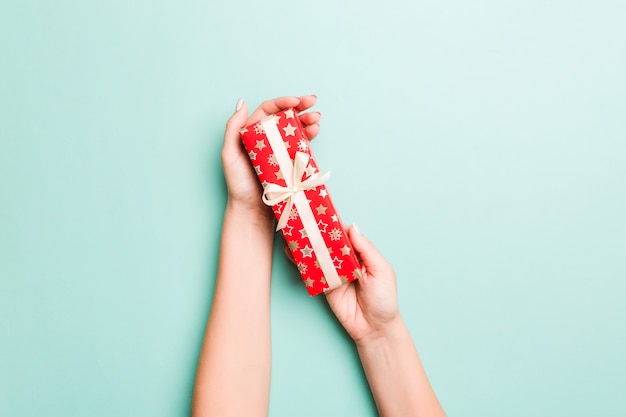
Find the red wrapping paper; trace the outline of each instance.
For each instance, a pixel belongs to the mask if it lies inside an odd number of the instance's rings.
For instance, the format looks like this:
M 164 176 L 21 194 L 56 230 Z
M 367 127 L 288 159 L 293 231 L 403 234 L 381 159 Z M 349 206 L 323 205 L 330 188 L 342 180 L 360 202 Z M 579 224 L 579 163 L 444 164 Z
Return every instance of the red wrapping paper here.
M 289 109 L 270 116 L 241 130 L 241 137 L 251 162 L 260 181 L 264 188 L 266 197 L 273 194 L 267 192 L 273 187 L 288 190 L 283 201 L 273 203 L 272 209 L 280 223 L 283 212 L 289 209 L 289 202 L 299 201 L 300 211 L 295 203 L 289 212 L 282 219 L 287 222 L 281 230 L 288 247 L 292 254 L 309 295 L 313 296 L 337 287 L 360 277 L 360 265 L 350 242 L 342 226 L 341 219 L 324 184 L 316 185 L 324 180 L 310 148 L 310 143 L 305 134 L 295 109 Z M 306 189 L 298 189 L 294 191 L 293 183 L 301 181 Z M 293 164 L 296 159 L 301 163 Z

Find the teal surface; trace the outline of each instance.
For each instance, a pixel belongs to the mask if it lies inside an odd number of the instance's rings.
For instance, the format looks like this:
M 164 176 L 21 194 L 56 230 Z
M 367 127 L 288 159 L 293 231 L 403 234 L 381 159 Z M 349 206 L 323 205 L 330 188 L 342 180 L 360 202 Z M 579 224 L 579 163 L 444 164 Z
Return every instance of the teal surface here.
M 390 260 L 398 273 L 400 305 L 438 396 L 450 416 L 626 416 L 626 336 L 626 3 L 617 1 L 395 1 L 373 4 L 355 1 L 282 2 L 278 1 L 4 1 L 0 10 L 0 417 L 188 416 L 195 367 L 212 294 L 225 192 L 219 156 L 223 127 L 240 96 L 255 108 L 262 100 L 280 95 L 316 93 L 323 121 L 314 149 L 321 168 L 334 172 L 328 186 L 345 222 L 356 222 Z M 320 297 L 310 300 L 294 269 L 277 250 L 272 286 L 273 364 L 270 416 L 375 416 L 376 412 L 354 349 Z

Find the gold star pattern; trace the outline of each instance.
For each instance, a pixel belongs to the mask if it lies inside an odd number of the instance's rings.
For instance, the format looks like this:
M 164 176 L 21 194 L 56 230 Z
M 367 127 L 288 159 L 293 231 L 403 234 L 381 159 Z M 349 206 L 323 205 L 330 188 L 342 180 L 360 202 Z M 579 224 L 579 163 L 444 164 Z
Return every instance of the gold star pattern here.
M 288 248 L 293 251 L 297 250 L 299 246 L 299 245 L 297 241 L 290 241 L 288 244 Z
M 355 279 L 360 279 L 362 276 L 361 271 L 359 269 L 355 269 L 352 274 Z
M 275 154 L 270 154 L 270 156 L 268 158 L 268 163 L 272 166 L 277 166 L 278 163 Z
M 275 114 L 272 116 L 274 119 L 274 121 L 277 125 L 279 122 L 280 118 L 281 117 Z
M 306 273 L 307 265 L 301 262 L 297 264 L 297 267 L 300 273 L 302 274 Z
M 340 281 L 344 284 L 348 282 L 347 280 L 347 276 L 343 275 L 340 275 L 339 277 Z
M 254 125 L 254 129 L 256 134 L 260 134 L 264 133 L 264 129 L 261 123 L 259 122 Z
M 256 160 L 257 153 L 253 152 L 255 151 L 250 151 L 248 154 L 248 155 L 251 161 L 252 160 Z
M 304 280 L 304 282 L 307 288 L 308 286 L 309 288 L 313 286 L 314 282 L 312 279 L 308 278 Z
M 255 170 L 257 175 L 261 175 L 262 173 L 261 168 L 260 170 L 260 166 L 254 166 Z
M 302 256 L 303 258 L 310 257 L 312 258 L 312 254 L 313 250 L 312 248 L 308 247 L 308 245 L 304 245 L 306 246 L 302 249 L 301 248 Z
M 300 229 L 301 238 L 309 237 L 308 236 L 308 235 L 306 231 L 306 229 L 302 228 L 304 229 Z
M 336 268 L 339 269 L 341 268 L 343 262 L 344 261 L 339 259 L 339 258 L 335 256 L 332 260 Z
M 296 127 L 291 125 L 291 123 L 290 123 L 285 127 L 283 128 L 286 137 L 291 136 L 295 136 L 295 133 Z
M 276 171 L 275 174 L 277 180 L 284 179 L 284 177 L 282 172 L 280 169 Z
M 286 119 L 292 119 L 294 118 L 294 114 L 293 109 L 290 109 L 285 111 L 285 115 Z
M 264 142 L 264 140 L 257 140 L 256 143 L 255 147 L 260 151 L 261 151 L 266 147 L 267 147 Z
M 316 209 L 317 210 L 317 214 L 320 215 L 326 214 L 327 207 L 324 206 L 320 204 Z
M 240 130 L 240 134 L 243 134 L 248 132 L 247 128 L 244 128 Z
M 298 143 L 298 148 L 299 150 L 304 152 L 305 151 L 308 149 L 307 141 L 304 139 L 300 139 Z
M 319 196 L 323 198 L 327 197 L 328 193 L 326 189 L 324 188 L 320 190 L 319 195 Z
M 318 260 L 315 260 L 314 265 L 316 268 L 321 269 L 321 268 L 320 264 Z
M 284 141 L 285 147 L 286 149 L 290 149 L 290 142 L 287 140 Z
M 349 255 L 351 249 L 346 245 L 345 245 L 340 249 L 342 254 L 343 255 Z
M 292 236 L 292 232 L 293 228 L 292 226 L 285 225 L 282 230 L 284 236 Z

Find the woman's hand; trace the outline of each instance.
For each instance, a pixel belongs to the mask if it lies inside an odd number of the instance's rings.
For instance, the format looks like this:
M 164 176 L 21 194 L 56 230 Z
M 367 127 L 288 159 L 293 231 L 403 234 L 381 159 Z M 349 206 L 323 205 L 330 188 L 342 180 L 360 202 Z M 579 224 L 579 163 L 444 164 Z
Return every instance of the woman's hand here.
M 302 112 L 313 106 L 316 102 L 316 96 L 309 95 L 300 97 L 283 97 L 265 101 L 248 118 L 248 109 L 246 103 L 241 100 L 237 102 L 237 109 L 227 123 L 221 157 L 228 190 L 229 203 L 239 205 L 246 209 L 265 214 L 269 217 L 273 216 L 270 209 L 261 200 L 262 189 L 240 139 L 240 130 L 246 126 L 256 122 L 268 115 L 290 108 L 295 108 L 298 112 Z M 319 112 L 309 112 L 298 116 L 304 127 L 305 133 L 309 139 L 313 139 L 319 132 L 319 121 L 321 116 Z
M 340 322 L 355 342 L 359 342 L 382 336 L 395 325 L 403 325 L 399 312 L 397 300 L 395 272 L 389 263 L 369 240 L 361 234 L 356 225 L 352 225 L 346 231 L 356 253 L 362 262 L 361 278 L 353 282 L 341 286 L 326 293 L 327 300 L 332 310 Z M 285 244 L 284 251 L 288 258 L 295 263 L 293 256 Z
M 362 276 L 356 281 L 337 288 L 326 293 L 327 300 L 333 312 L 351 337 L 357 343 L 383 336 L 393 327 L 402 324 L 397 301 L 395 272 L 387 260 L 382 256 L 373 243 L 361 234 L 356 225 L 352 225 L 347 231 L 348 236 L 362 264 Z
M 445 417 L 445 413 L 440 404 L 430 384 L 410 334 L 399 313 L 397 301 L 395 274 L 392 267 L 371 242 L 359 233 L 353 224 L 348 230 L 348 235 L 362 263 L 362 277 L 358 280 L 334 289 L 326 294 L 328 303 L 339 320 L 354 341 L 380 416 Z

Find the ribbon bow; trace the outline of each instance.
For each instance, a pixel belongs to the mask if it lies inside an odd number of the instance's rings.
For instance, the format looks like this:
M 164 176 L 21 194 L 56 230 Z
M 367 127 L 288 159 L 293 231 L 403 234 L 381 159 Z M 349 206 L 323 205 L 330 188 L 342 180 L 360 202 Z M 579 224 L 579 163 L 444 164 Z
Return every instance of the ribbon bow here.
M 310 155 L 303 152 L 296 152 L 293 166 L 292 177 L 285 177 L 286 186 L 271 183 L 265 186 L 262 199 L 265 204 L 271 206 L 283 201 L 287 202 L 279 219 L 276 231 L 281 230 L 287 223 L 294 203 L 293 196 L 298 192 L 314 188 L 325 183 L 330 175 L 330 171 L 323 175 L 317 172 L 308 177 L 305 181 L 301 181 L 309 162 Z

